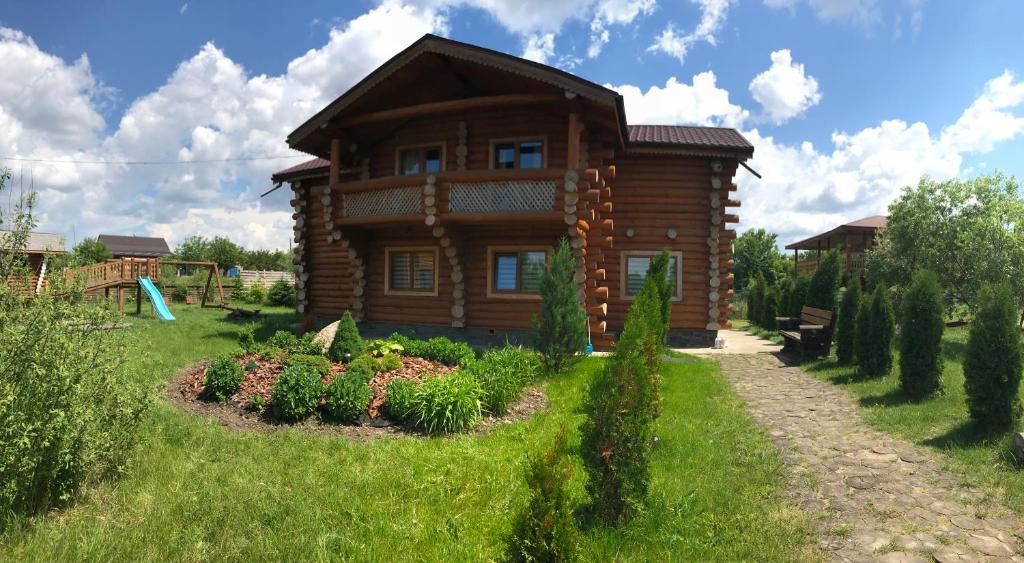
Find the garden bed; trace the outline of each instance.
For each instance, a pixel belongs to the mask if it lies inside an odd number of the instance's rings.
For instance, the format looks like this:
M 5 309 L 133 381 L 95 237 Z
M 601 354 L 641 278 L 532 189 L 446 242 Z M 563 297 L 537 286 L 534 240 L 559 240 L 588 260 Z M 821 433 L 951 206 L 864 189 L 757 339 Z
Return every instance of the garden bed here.
M 275 419 L 270 413 L 271 390 L 284 369 L 283 363 L 273 360 L 264 360 L 255 354 L 247 354 L 236 359 L 241 367 L 255 361 L 255 367 L 246 371 L 238 391 L 221 402 L 207 393 L 203 383 L 210 361 L 203 361 L 186 367 L 167 383 L 165 391 L 172 404 L 186 411 L 210 418 L 233 430 L 240 431 L 270 432 L 284 428 L 293 428 L 312 433 L 343 436 L 358 440 L 390 435 L 425 435 L 420 430 L 388 420 L 381 410 L 389 383 L 398 378 L 409 379 L 418 383 L 427 378 L 445 375 L 459 369 L 419 357 L 401 356 L 402 368 L 393 371 L 377 373 L 368 384 L 373 393 L 373 398 L 366 412 L 361 415 L 357 423 L 347 424 L 316 415 L 300 422 L 286 423 Z M 474 429 L 476 433 L 486 432 L 503 424 L 524 420 L 548 408 L 548 400 L 544 392 L 535 386 L 525 389 L 518 401 L 511 405 L 504 416 L 484 416 Z M 332 363 L 331 371 L 321 379 L 325 385 L 346 371 L 346 364 Z M 257 410 L 249 407 L 254 396 L 261 396 L 267 406 Z

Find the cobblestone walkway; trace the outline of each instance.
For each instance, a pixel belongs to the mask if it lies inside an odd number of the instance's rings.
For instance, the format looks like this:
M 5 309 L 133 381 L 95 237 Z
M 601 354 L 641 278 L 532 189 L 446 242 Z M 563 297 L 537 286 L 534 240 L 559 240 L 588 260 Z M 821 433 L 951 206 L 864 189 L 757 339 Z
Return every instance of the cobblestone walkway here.
M 856 406 L 843 390 L 811 377 L 796 367 L 788 367 L 772 354 L 722 356 L 715 358 L 756 422 L 767 430 L 794 474 L 793 495 L 821 534 L 820 544 L 832 561 L 1024 561 L 1024 528 L 1021 521 L 1002 509 L 984 492 L 963 486 L 959 477 L 944 470 L 933 456 L 909 444 L 869 428 Z

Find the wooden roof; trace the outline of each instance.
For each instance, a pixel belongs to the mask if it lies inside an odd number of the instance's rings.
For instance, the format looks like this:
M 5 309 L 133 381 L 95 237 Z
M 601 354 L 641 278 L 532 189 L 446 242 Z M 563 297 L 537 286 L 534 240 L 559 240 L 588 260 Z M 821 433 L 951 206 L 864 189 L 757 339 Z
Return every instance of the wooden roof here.
M 67 253 L 62 238 L 58 235 L 53 233 L 35 232 L 29 232 L 26 248 L 18 250 L 18 252 L 33 254 L 46 253 L 58 254 Z M 4 230 L 0 230 L 0 240 L 6 238 L 11 231 Z
M 106 247 L 113 257 L 161 257 L 171 253 L 166 241 L 162 238 L 156 237 L 146 237 L 111 235 L 100 234 L 98 238 Z
M 813 236 L 788 245 L 784 248 L 792 250 L 813 250 L 818 249 L 816 245 L 818 241 L 842 234 L 849 233 L 874 233 L 878 230 L 884 228 L 887 220 L 887 216 L 881 215 L 876 215 L 863 218 L 839 226 L 829 231 L 822 233 Z

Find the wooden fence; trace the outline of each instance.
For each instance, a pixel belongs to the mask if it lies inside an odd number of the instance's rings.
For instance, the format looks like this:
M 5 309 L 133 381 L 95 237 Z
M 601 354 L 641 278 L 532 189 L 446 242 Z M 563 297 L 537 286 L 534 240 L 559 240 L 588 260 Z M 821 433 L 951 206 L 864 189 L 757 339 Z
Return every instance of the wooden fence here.
M 267 271 L 251 270 L 244 270 L 239 273 L 243 286 L 248 290 L 254 283 L 259 283 L 265 287 L 268 287 L 278 281 L 284 281 L 290 285 L 295 286 L 295 276 L 293 272 Z

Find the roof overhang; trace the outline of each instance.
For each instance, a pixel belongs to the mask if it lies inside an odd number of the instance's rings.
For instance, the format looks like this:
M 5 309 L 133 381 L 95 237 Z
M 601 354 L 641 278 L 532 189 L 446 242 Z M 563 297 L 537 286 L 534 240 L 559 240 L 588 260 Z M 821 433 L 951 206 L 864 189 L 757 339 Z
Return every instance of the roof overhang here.
M 813 243 L 830 238 L 837 235 L 850 233 L 873 234 L 878 230 L 878 227 L 862 226 L 840 225 L 832 230 L 812 236 L 794 243 L 787 245 L 784 249 L 791 250 L 817 250 L 817 246 L 812 246 Z

